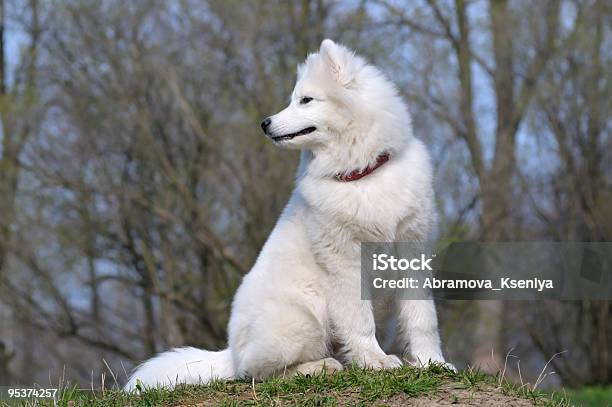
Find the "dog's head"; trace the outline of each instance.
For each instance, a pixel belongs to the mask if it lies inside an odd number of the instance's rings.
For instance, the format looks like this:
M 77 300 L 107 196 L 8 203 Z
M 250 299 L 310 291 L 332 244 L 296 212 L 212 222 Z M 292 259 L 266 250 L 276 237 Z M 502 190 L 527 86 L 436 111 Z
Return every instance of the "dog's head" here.
M 298 69 L 298 79 L 292 94 L 289 106 L 280 112 L 265 119 L 261 124 L 262 131 L 278 145 L 289 148 L 306 148 L 314 150 L 324 148 L 339 137 L 355 118 L 356 112 L 355 106 L 358 106 L 357 81 L 360 70 L 367 65 L 364 60 L 343 46 L 327 39 L 322 42 L 318 53 L 310 54 L 304 63 Z
M 402 147 L 412 136 L 410 117 L 405 105 L 393 84 L 376 68 L 346 48 L 329 40 L 324 40 L 318 53 L 310 54 L 302 65 L 298 67 L 298 78 L 289 106 L 280 112 L 265 119 L 261 124 L 265 134 L 281 147 L 309 150 L 314 158 L 308 166 L 310 173 L 327 176 L 366 167 L 373 164 L 382 152 L 393 153 L 400 151 Z

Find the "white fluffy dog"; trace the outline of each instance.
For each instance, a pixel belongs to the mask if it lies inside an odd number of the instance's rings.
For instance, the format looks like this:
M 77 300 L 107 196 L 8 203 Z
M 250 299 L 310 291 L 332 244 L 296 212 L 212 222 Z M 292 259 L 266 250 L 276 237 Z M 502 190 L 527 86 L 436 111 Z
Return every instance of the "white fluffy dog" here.
M 178 383 L 205 383 L 214 378 L 227 379 L 250 377 L 261 379 L 276 375 L 342 370 L 344 362 L 375 369 L 387 369 L 401 366 L 401 359 L 383 351 L 377 340 L 374 303 L 361 299 L 360 278 L 360 243 L 370 241 L 426 241 L 435 223 L 432 171 L 425 146 L 413 136 L 409 113 L 394 86 L 379 70 L 344 47 L 325 39 L 318 53 L 311 54 L 298 70 L 298 80 L 287 108 L 261 122 L 264 132 L 279 147 L 302 149 L 295 190 L 251 271 L 246 275 L 235 296 L 229 326 L 229 348 L 218 352 L 189 348 L 176 349 L 159 355 L 139 366 L 125 387 L 134 388 L 138 379 L 143 385 L 171 387 Z M 397 326 L 396 343 L 400 345 L 404 356 L 420 363 L 444 362 L 433 300 L 396 300 L 391 307 L 386 305 L 382 311 L 393 311 Z

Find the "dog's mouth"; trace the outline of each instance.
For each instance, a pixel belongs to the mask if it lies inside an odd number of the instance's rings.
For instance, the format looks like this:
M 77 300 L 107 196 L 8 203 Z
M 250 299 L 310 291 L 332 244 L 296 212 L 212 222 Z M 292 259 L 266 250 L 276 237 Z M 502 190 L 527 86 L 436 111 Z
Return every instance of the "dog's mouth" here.
M 315 128 L 317 127 L 311 126 L 297 132 L 289 134 L 277 136 L 272 136 L 271 138 L 276 142 L 281 141 L 290 140 L 296 137 L 308 134 L 313 132 L 317 129 Z

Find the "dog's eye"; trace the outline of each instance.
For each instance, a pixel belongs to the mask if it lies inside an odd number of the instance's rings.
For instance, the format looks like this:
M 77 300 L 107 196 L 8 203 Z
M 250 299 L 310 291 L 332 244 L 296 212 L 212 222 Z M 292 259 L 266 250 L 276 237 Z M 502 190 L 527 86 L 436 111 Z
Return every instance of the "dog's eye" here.
M 300 100 L 300 104 L 306 104 L 310 103 L 313 99 L 312 97 L 302 97 Z

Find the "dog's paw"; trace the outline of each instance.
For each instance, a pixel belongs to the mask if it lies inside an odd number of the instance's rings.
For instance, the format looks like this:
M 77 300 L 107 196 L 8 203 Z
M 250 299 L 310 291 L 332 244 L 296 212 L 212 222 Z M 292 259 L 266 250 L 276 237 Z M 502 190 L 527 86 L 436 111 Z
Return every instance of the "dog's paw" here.
M 327 358 L 323 360 L 324 364 L 323 368 L 326 372 L 331 373 L 341 371 L 344 369 L 341 363 L 335 359 L 333 358 Z
M 415 355 L 411 365 L 422 368 L 426 368 L 434 364 L 441 366 L 453 372 L 457 372 L 456 368 L 452 363 L 446 362 L 443 356 L 436 354 L 431 355 L 425 354 L 421 354 L 419 355 Z
M 423 364 L 418 364 L 418 367 L 425 368 L 429 367 L 435 364 L 436 365 L 451 371 L 451 372 L 456 373 L 458 371 L 454 365 L 448 362 L 438 361 L 430 361 Z
M 323 373 L 323 372 L 330 373 L 338 372 L 343 370 L 343 367 L 341 363 L 335 359 L 330 357 L 316 361 L 308 362 L 300 364 L 292 368 L 287 370 L 290 375 L 299 373 L 303 375 L 311 375 Z
M 391 369 L 397 368 L 402 366 L 402 362 L 401 359 L 394 355 L 389 355 L 382 353 L 369 352 L 362 355 L 354 360 L 359 367 L 368 368 L 376 370 Z

